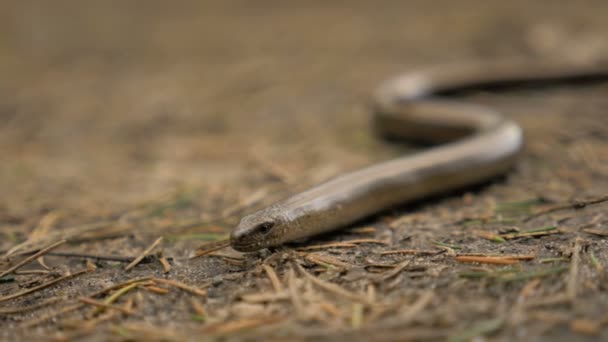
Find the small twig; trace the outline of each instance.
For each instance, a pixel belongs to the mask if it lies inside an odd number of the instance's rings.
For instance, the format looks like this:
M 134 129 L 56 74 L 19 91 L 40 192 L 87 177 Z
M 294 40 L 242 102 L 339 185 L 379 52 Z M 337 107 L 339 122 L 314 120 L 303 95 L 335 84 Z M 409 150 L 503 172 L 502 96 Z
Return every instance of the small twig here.
M 124 270 L 127 271 L 131 270 L 134 267 L 148 254 L 158 245 L 162 242 L 163 238 L 162 236 L 158 238 L 147 248 L 137 257 L 130 264 L 126 266 Z
M 169 293 L 169 290 L 167 289 L 155 286 L 149 285 L 150 286 L 145 286 L 143 287 L 144 289 L 157 294 L 164 295 Z
M 207 315 L 207 313 L 203 304 L 198 298 L 194 297 L 192 297 L 190 301 L 193 309 L 197 315 L 201 316 L 202 317 L 206 317 Z
M 56 279 L 44 284 L 26 290 L 2 297 L 0 297 L 0 302 L 6 301 L 26 295 L 43 289 L 54 285 L 64 280 L 66 280 L 91 271 L 90 269 L 83 269 L 74 273 L 66 275 Z
M 579 274 L 580 256 L 582 248 L 581 244 L 582 240 L 579 236 L 575 240 L 574 246 L 571 259 L 571 265 L 567 283 L 566 287 L 566 291 L 569 298 L 573 301 L 576 299 L 578 288 L 577 289 Z
M 457 256 L 453 259 L 460 262 L 471 262 L 491 264 L 496 264 L 507 265 L 516 264 L 520 261 L 513 259 L 501 257 L 481 256 Z
M 53 249 L 65 243 L 67 241 L 65 240 L 60 240 L 48 246 L 34 254 L 24 259 L 23 260 L 12 267 L 0 273 L 0 278 L 4 277 L 5 275 L 9 274 L 14 271 L 23 266 L 31 261 L 36 259 L 41 256 L 47 253 Z
M 377 229 L 374 227 L 361 227 L 359 228 L 353 228 L 348 231 L 348 232 L 358 234 L 373 234 L 375 233 Z
M 306 246 L 297 248 L 298 251 L 315 250 L 329 248 L 352 248 L 357 247 L 357 244 L 361 244 L 365 243 L 386 245 L 390 244 L 386 241 L 377 239 L 353 239 L 337 242 L 318 245 Z
M 597 204 L 608 201 L 608 195 L 600 197 L 582 201 L 576 201 L 572 203 L 559 205 L 546 209 L 540 211 L 531 215 L 524 219 L 524 222 L 526 222 L 541 216 L 551 213 L 564 210 L 573 209 L 581 209 L 587 206 Z
M 133 311 L 129 310 L 126 309 L 122 307 L 109 304 L 89 298 L 85 297 L 80 297 L 78 300 L 83 303 L 93 305 L 97 307 L 98 308 L 110 309 L 119 311 L 128 315 L 133 314 Z
M 169 273 L 171 269 L 171 265 L 167 259 L 163 254 L 162 252 L 159 252 L 157 256 L 159 261 L 163 267 L 164 273 Z
M 46 263 L 44 256 L 41 256 L 36 259 L 36 260 L 40 266 L 46 270 L 51 270 L 51 269 Z
M 515 233 L 502 234 L 501 237 L 508 240 L 526 237 L 536 237 L 554 234 L 559 234 L 563 232 L 555 226 L 549 226 L 530 230 L 523 231 Z
M 466 256 L 487 257 L 491 257 L 507 259 L 514 260 L 531 260 L 535 259 L 536 255 L 532 254 L 512 255 L 499 255 L 495 254 L 477 253 L 459 253 L 455 256 L 459 257 Z

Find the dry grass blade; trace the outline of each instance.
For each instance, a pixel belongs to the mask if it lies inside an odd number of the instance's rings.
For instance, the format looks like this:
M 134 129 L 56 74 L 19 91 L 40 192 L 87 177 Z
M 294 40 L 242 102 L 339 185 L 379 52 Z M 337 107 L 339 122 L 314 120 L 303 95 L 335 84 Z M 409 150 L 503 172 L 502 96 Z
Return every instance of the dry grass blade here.
M 569 274 L 566 286 L 566 291 L 569 298 L 573 301 L 576 299 L 578 291 L 579 272 L 579 268 L 581 260 L 580 256 L 582 248 L 582 239 L 579 237 L 577 237 L 574 244 L 573 253 L 571 259 L 571 265 Z
M 151 286 L 144 286 L 144 289 L 156 294 L 163 295 L 168 294 L 170 291 L 167 289 L 155 286 Z
M 13 274 L 18 275 L 31 275 L 35 274 L 44 275 L 52 273 L 51 271 L 47 270 L 24 270 L 20 271 L 14 271 Z
M 514 260 L 522 260 L 527 261 L 532 260 L 536 258 L 536 254 L 532 254 L 510 255 L 500 255 L 481 253 L 459 253 L 458 252 L 457 257 L 466 256 L 474 256 L 491 257 L 495 257 Z
M 400 250 L 393 250 L 385 251 L 378 253 L 381 255 L 391 255 L 395 254 L 402 255 L 435 255 L 443 252 L 443 250 L 422 250 L 406 249 L 402 249 Z
M 319 304 L 319 308 L 330 315 L 338 319 L 343 317 L 342 313 L 333 303 L 327 302 L 323 302 Z
M 145 277 L 141 278 L 135 278 L 118 284 L 112 285 L 110 286 L 95 292 L 87 296 L 92 298 L 95 297 L 108 293 L 114 290 L 120 289 L 133 284 L 137 284 L 139 285 L 149 281 L 153 278 L 150 277 Z
M 273 267 L 267 264 L 263 264 L 262 266 L 275 290 L 278 293 L 283 291 L 284 287 L 277 274 Z
M 198 247 L 196 252 L 194 256 L 191 258 L 195 258 L 209 254 L 213 252 L 227 247 L 230 246 L 230 240 L 222 240 L 220 241 L 213 241 L 203 244 Z
M 233 321 L 214 324 L 209 325 L 202 329 L 202 332 L 206 334 L 228 334 L 238 332 L 247 329 L 252 329 L 257 328 L 261 326 L 269 325 L 277 323 L 285 319 L 285 316 L 277 316 L 272 316 L 257 318 L 250 318 Z
M 405 323 L 408 323 L 414 320 L 428 305 L 432 301 L 435 296 L 433 291 L 428 291 L 421 294 L 418 298 L 412 305 L 408 307 L 408 309 L 399 315 L 399 320 Z
M 106 228 L 111 225 L 116 224 L 117 220 L 113 219 L 114 220 L 107 220 L 80 225 L 51 232 L 46 235 L 45 236 L 35 240 L 28 240 L 10 249 L 4 256 L 9 256 L 15 254 L 20 254 L 27 253 L 30 251 L 42 248 L 42 246 L 47 245 L 53 241 L 62 240 L 71 241 L 86 233 L 101 232 L 101 237 L 117 233 L 113 230 L 111 231 Z M 120 232 L 129 229 L 126 227 L 118 227 Z
M 11 273 L 33 260 L 47 253 L 57 247 L 65 243 L 67 241 L 65 240 L 60 240 L 48 246 L 36 253 L 24 259 L 20 262 L 16 264 L 12 267 L 0 273 L 0 278 L 2 278 L 6 275 Z
M 254 192 L 234 205 L 223 210 L 221 214 L 220 213 L 220 218 L 227 218 L 249 207 L 250 207 L 259 202 L 263 199 L 268 195 L 269 189 L 263 188 Z
M 598 236 L 604 236 L 602 237 L 608 236 L 608 231 L 598 229 L 588 228 L 586 229 L 581 230 L 586 233 Z
M 366 294 L 368 302 L 372 303 L 376 302 L 376 290 L 374 285 L 372 284 L 368 284 Z
M 344 241 L 342 242 L 353 244 L 363 244 L 365 243 L 372 244 L 389 245 L 389 242 L 383 240 L 375 239 L 353 239 L 351 240 Z
M 293 175 L 281 166 L 269 159 L 265 157 L 258 153 L 253 152 L 252 155 L 252 160 L 259 164 L 260 167 L 268 174 L 272 177 L 286 184 L 292 184 L 294 180 Z
M 571 321 L 569 326 L 570 330 L 576 333 L 589 336 L 597 336 L 601 334 L 602 326 L 601 322 L 591 320 L 583 319 L 578 319 Z
M 525 231 L 514 233 L 503 234 L 499 236 L 507 240 L 522 238 L 527 237 L 537 237 L 555 234 L 559 234 L 563 233 L 563 231 L 554 226 L 547 227 Z
M 343 242 L 337 242 L 335 243 L 330 243 L 318 245 L 314 245 L 296 248 L 299 251 L 318 250 L 322 249 L 335 248 L 354 248 L 358 246 L 355 244 Z
M 359 228 L 353 228 L 349 230 L 350 233 L 361 234 L 372 234 L 376 233 L 377 229 L 374 227 L 361 227 Z
M 36 304 L 28 306 L 23 306 L 14 308 L 6 309 L 0 309 L 0 315 L 4 315 L 15 314 L 21 313 L 38 309 L 54 303 L 60 301 L 67 299 L 64 297 L 53 297 Z
M 154 248 L 162 242 L 163 238 L 164 237 L 159 237 L 147 248 L 129 264 L 126 266 L 124 270 L 127 271 L 131 270 L 134 267 L 140 262 L 144 259 L 144 257 L 150 253 Z
M 112 255 L 100 255 L 85 253 L 61 252 L 49 252 L 45 254 L 48 256 L 66 257 L 69 258 L 78 258 L 100 260 L 111 261 L 116 262 L 131 263 L 134 259 L 133 257 L 129 257 Z M 143 262 L 148 262 L 148 258 L 144 258 Z M 21 254 L 27 254 L 26 252 Z
M 0 298 L 0 302 L 8 301 L 9 300 L 23 296 L 28 294 L 33 293 L 46 288 L 54 285 L 62 281 L 73 278 L 80 275 L 92 271 L 89 269 L 84 269 L 61 277 L 44 284 L 10 295 L 5 296 Z
M 304 257 L 311 262 L 319 264 L 323 266 L 331 265 L 346 269 L 352 268 L 352 265 L 344 262 L 335 258 L 325 255 L 321 255 L 317 254 L 301 252 Z
M 140 285 L 140 283 L 131 283 L 127 285 L 118 289 L 117 291 L 107 298 L 102 302 L 103 306 L 99 306 L 90 312 L 88 316 L 91 317 L 101 312 L 105 311 L 105 307 L 103 305 L 110 305 L 115 302 L 121 297 L 130 291 L 134 289 Z
M 288 292 L 284 290 L 280 292 L 273 293 L 271 292 L 256 293 L 248 294 L 244 294 L 239 297 L 245 302 L 254 304 L 274 302 L 284 300 L 291 298 Z
M 485 256 L 457 256 L 453 259 L 460 262 L 470 262 L 490 264 L 510 265 L 519 263 L 519 261 L 513 259 L 501 257 Z
M 501 243 L 505 242 L 505 239 L 499 235 L 495 233 L 491 232 L 483 231 L 478 231 L 477 230 L 476 235 L 487 240 L 489 240 L 495 242 Z
M 118 311 L 124 313 L 128 315 L 133 314 L 133 311 L 129 310 L 126 309 L 122 307 L 109 304 L 85 297 L 80 297 L 78 300 L 83 303 L 96 306 L 97 308 L 110 309 Z
M 297 270 L 302 274 L 312 281 L 312 283 L 325 290 L 332 293 L 339 295 L 348 299 L 360 302 L 365 304 L 369 304 L 366 297 L 347 290 L 336 284 L 330 283 L 322 280 L 312 275 L 302 268 L 299 264 L 295 263 Z
M 190 301 L 192 308 L 196 314 L 202 317 L 206 317 L 207 315 L 207 313 L 203 304 L 198 298 L 194 297 L 192 297 Z
M 377 279 L 375 280 L 380 281 L 385 281 L 392 278 L 396 276 L 404 270 L 411 262 L 410 260 L 406 260 L 397 264 L 393 269 L 383 274 Z
M 603 196 L 583 201 L 577 201 L 573 203 L 557 205 L 550 208 L 545 209 L 535 213 L 527 217 L 524 221 L 529 221 L 543 215 L 559 211 L 571 209 L 581 209 L 587 206 L 602 203 L 608 201 L 608 195 Z
M 352 308 L 351 321 L 351 325 L 353 329 L 359 329 L 363 323 L 364 315 L 364 308 L 362 304 L 357 302 L 358 303 L 353 303 Z
M 297 317 L 305 321 L 308 317 L 306 313 L 305 306 L 300 294 L 298 287 L 297 280 L 293 268 L 290 268 L 288 274 L 288 279 L 287 283 L 288 287 L 288 293 L 296 313 Z
M 63 215 L 60 211 L 51 211 L 43 216 L 40 220 L 38 224 L 30 233 L 27 240 L 33 241 L 45 236 L 48 234 L 55 224 Z
M 61 309 L 39 317 L 33 320 L 25 322 L 20 326 L 23 328 L 29 328 L 66 314 L 80 309 L 85 307 L 85 304 L 81 303 L 78 303 L 65 307 Z M 141 283 L 149 280 L 151 278 L 136 278 L 128 281 L 110 286 L 103 289 L 95 292 L 87 296 L 90 297 L 96 297 L 117 289 L 122 288 L 131 284 L 137 283 Z
M 199 296 L 206 297 L 207 294 L 206 290 L 191 286 L 188 285 L 184 283 L 174 280 L 167 279 L 161 278 L 153 278 L 151 279 L 155 282 L 163 283 L 180 289 L 191 293 Z
M 26 329 L 37 325 L 74 311 L 78 310 L 86 306 L 82 303 L 78 303 L 68 306 L 64 307 L 58 310 L 45 315 L 41 316 L 29 321 L 24 322 L 20 327 Z
M 154 341 L 186 341 L 190 340 L 192 336 L 187 336 L 176 329 L 170 329 L 166 327 L 156 327 L 149 323 L 125 323 L 120 325 L 116 325 L 110 328 L 113 333 L 122 338 L 114 338 L 117 340 Z

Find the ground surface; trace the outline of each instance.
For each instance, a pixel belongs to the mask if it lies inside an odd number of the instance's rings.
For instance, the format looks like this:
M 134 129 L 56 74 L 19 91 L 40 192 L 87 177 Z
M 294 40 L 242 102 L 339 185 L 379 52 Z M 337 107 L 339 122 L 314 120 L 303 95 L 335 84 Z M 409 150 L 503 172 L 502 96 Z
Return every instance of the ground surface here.
M 608 2 L 542 2 L 432 1 L 335 2 L 311 1 L 292 6 L 280 1 L 227 1 L 222 4 L 106 1 L 95 4 L 63 1 L 4 4 L 0 17 L 0 228 L 1 271 L 26 258 L 23 253 L 68 239 L 51 252 L 127 257 L 125 262 L 49 254 L 0 279 L 0 337 L 7 338 L 34 336 L 61 339 L 181 339 L 214 335 L 237 340 L 264 336 L 277 339 L 314 338 L 459 339 L 487 336 L 492 339 L 560 340 L 608 338 L 608 278 L 608 204 L 600 203 L 576 210 L 568 208 L 528 219 L 533 213 L 608 194 L 608 88 L 606 84 L 468 95 L 471 100 L 495 106 L 522 124 L 528 137 L 527 150 L 514 173 L 490 185 L 388 212 L 349 229 L 281 251 L 242 255 L 228 249 L 190 260 L 200 243 L 223 239 L 242 215 L 331 176 L 411 150 L 378 142 L 369 134 L 367 101 L 375 84 L 394 73 L 423 66 L 508 55 L 538 58 L 561 55 L 583 58 L 606 52 Z M 496 259 L 509 265 L 462 263 L 462 254 L 480 253 L 483 262 L 493 255 L 527 256 L 529 260 Z M 165 238 L 143 262 L 126 272 L 124 266 L 161 236 Z M 104 311 L 79 300 L 88 297 L 115 306 Z M 166 260 L 172 268 L 166 273 L 159 260 Z M 146 277 L 169 279 L 181 283 L 167 283 Z M 131 286 L 122 283 L 143 278 Z

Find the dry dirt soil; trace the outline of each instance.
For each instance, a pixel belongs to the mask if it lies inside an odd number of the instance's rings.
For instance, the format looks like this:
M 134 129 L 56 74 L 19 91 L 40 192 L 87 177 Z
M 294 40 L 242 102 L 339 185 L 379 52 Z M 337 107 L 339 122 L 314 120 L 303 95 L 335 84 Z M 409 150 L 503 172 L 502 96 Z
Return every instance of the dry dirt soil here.
M 32 338 L 62 340 L 308 340 L 365 340 L 371 337 L 387 340 L 539 340 L 562 341 L 608 339 L 608 202 L 608 83 L 464 94 L 465 99 L 496 107 L 522 124 L 527 136 L 526 150 L 515 170 L 487 185 L 391 210 L 339 232 L 271 251 L 243 254 L 227 248 L 193 259 L 198 247 L 223 240 L 241 216 L 337 174 L 419 149 L 415 146 L 388 144 L 370 135 L 368 103 L 376 84 L 395 73 L 432 65 L 518 56 L 535 60 L 552 57 L 587 58 L 608 54 L 608 1 L 468 1 L 189 1 L 3 1 L 0 21 L 0 253 L 0 303 L 0 338 L 8 340 Z M 140 255 L 148 255 L 126 271 L 127 265 Z

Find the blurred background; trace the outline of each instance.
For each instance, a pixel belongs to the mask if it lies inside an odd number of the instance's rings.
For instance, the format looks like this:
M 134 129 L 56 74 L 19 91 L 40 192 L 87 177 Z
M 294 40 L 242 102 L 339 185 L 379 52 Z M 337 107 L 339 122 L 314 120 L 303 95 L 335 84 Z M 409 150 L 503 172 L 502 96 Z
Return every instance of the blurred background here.
M 562 54 L 594 55 L 606 45 L 608 3 L 601 1 L 576 2 L 567 1 L 464 1 L 456 3 L 449 1 L 352 1 L 289 3 L 281 1 L 89 1 L 3 1 L 0 19 L 0 187 L 2 195 L 0 210 L 16 216 L 58 205 L 82 213 L 89 207 L 108 212 L 181 185 L 227 187 L 226 192 L 252 191 L 234 185 L 260 182 L 260 172 L 251 166 L 251 153 L 284 166 L 296 179 L 315 172 L 320 178 L 395 154 L 374 141 L 367 131 L 369 97 L 377 83 L 397 73 L 424 66 L 510 55 L 540 58 Z
M 518 56 L 536 60 L 559 58 L 592 59 L 608 55 L 608 1 L 489 1 L 485 0 L 439 1 L 108 1 L 3 1 L 0 5 L 0 248 L 3 252 L 28 239 L 109 217 L 120 221 L 121 214 L 152 205 L 152 209 L 120 222 L 124 234 L 114 240 L 94 240 L 68 246 L 72 250 L 121 255 L 136 255 L 156 237 L 180 226 L 206 232 L 202 240 L 224 238 L 241 214 L 345 171 L 414 150 L 411 146 L 387 145 L 369 133 L 369 99 L 377 84 L 397 73 L 435 65 Z M 605 84 L 588 87 L 559 87 L 549 90 L 516 90 L 507 94 L 471 93 L 468 99 L 496 107 L 522 124 L 528 138 L 526 152 L 519 166 L 503 184 L 499 182 L 472 195 L 450 197 L 421 209 L 416 226 L 407 219 L 389 229 L 379 217 L 377 238 L 390 238 L 396 246 L 429 248 L 429 241 L 463 240 L 472 251 L 498 248 L 489 241 L 470 237 L 469 226 L 445 229 L 447 222 L 462 222 L 463 217 L 482 217 L 498 203 L 534 199 L 525 203 L 565 203 L 571 199 L 608 193 L 608 144 L 607 89 Z M 432 334 L 438 324 L 445 335 L 503 311 L 518 297 L 518 287 L 495 288 L 471 285 L 458 279 L 452 260 L 436 260 L 431 276 L 408 279 L 407 288 L 395 283 L 397 296 L 438 287 L 442 303 L 421 317 Z M 192 323 L 189 302 L 178 296 L 149 299 L 146 322 Z M 170 273 L 199 285 L 240 268 L 232 264 L 199 258 Z M 225 303 L 244 287 L 221 278 L 209 301 L 212 318 L 241 317 L 245 310 L 231 310 Z M 605 314 L 606 297 L 591 274 L 588 300 L 562 310 L 564 319 Z M 527 254 L 537 246 L 549 258 L 569 249 L 570 240 L 558 236 L 550 243 L 539 240 L 510 245 L 508 252 Z M 505 333 L 512 338 L 530 332 L 568 338 L 547 318 L 516 321 L 523 328 Z M 114 266 L 96 270 L 97 280 L 74 282 L 67 292 L 80 296 L 86 286 L 104 284 L 123 272 Z M 188 257 L 200 240 L 167 236 L 166 255 Z M 568 226 L 603 223 L 601 213 L 573 217 Z M 551 295 L 565 283 L 548 281 L 542 292 Z M 362 261 L 346 251 L 342 257 L 353 262 Z M 290 305 L 283 305 L 284 317 L 293 317 Z M 605 249 L 597 254 L 600 262 L 608 262 Z M 215 217 L 226 221 L 199 227 Z M 270 288 L 258 271 L 259 284 Z M 351 317 L 337 320 L 349 327 Z M 155 264 L 140 269 L 158 271 Z M 256 279 L 236 275 L 248 282 Z

